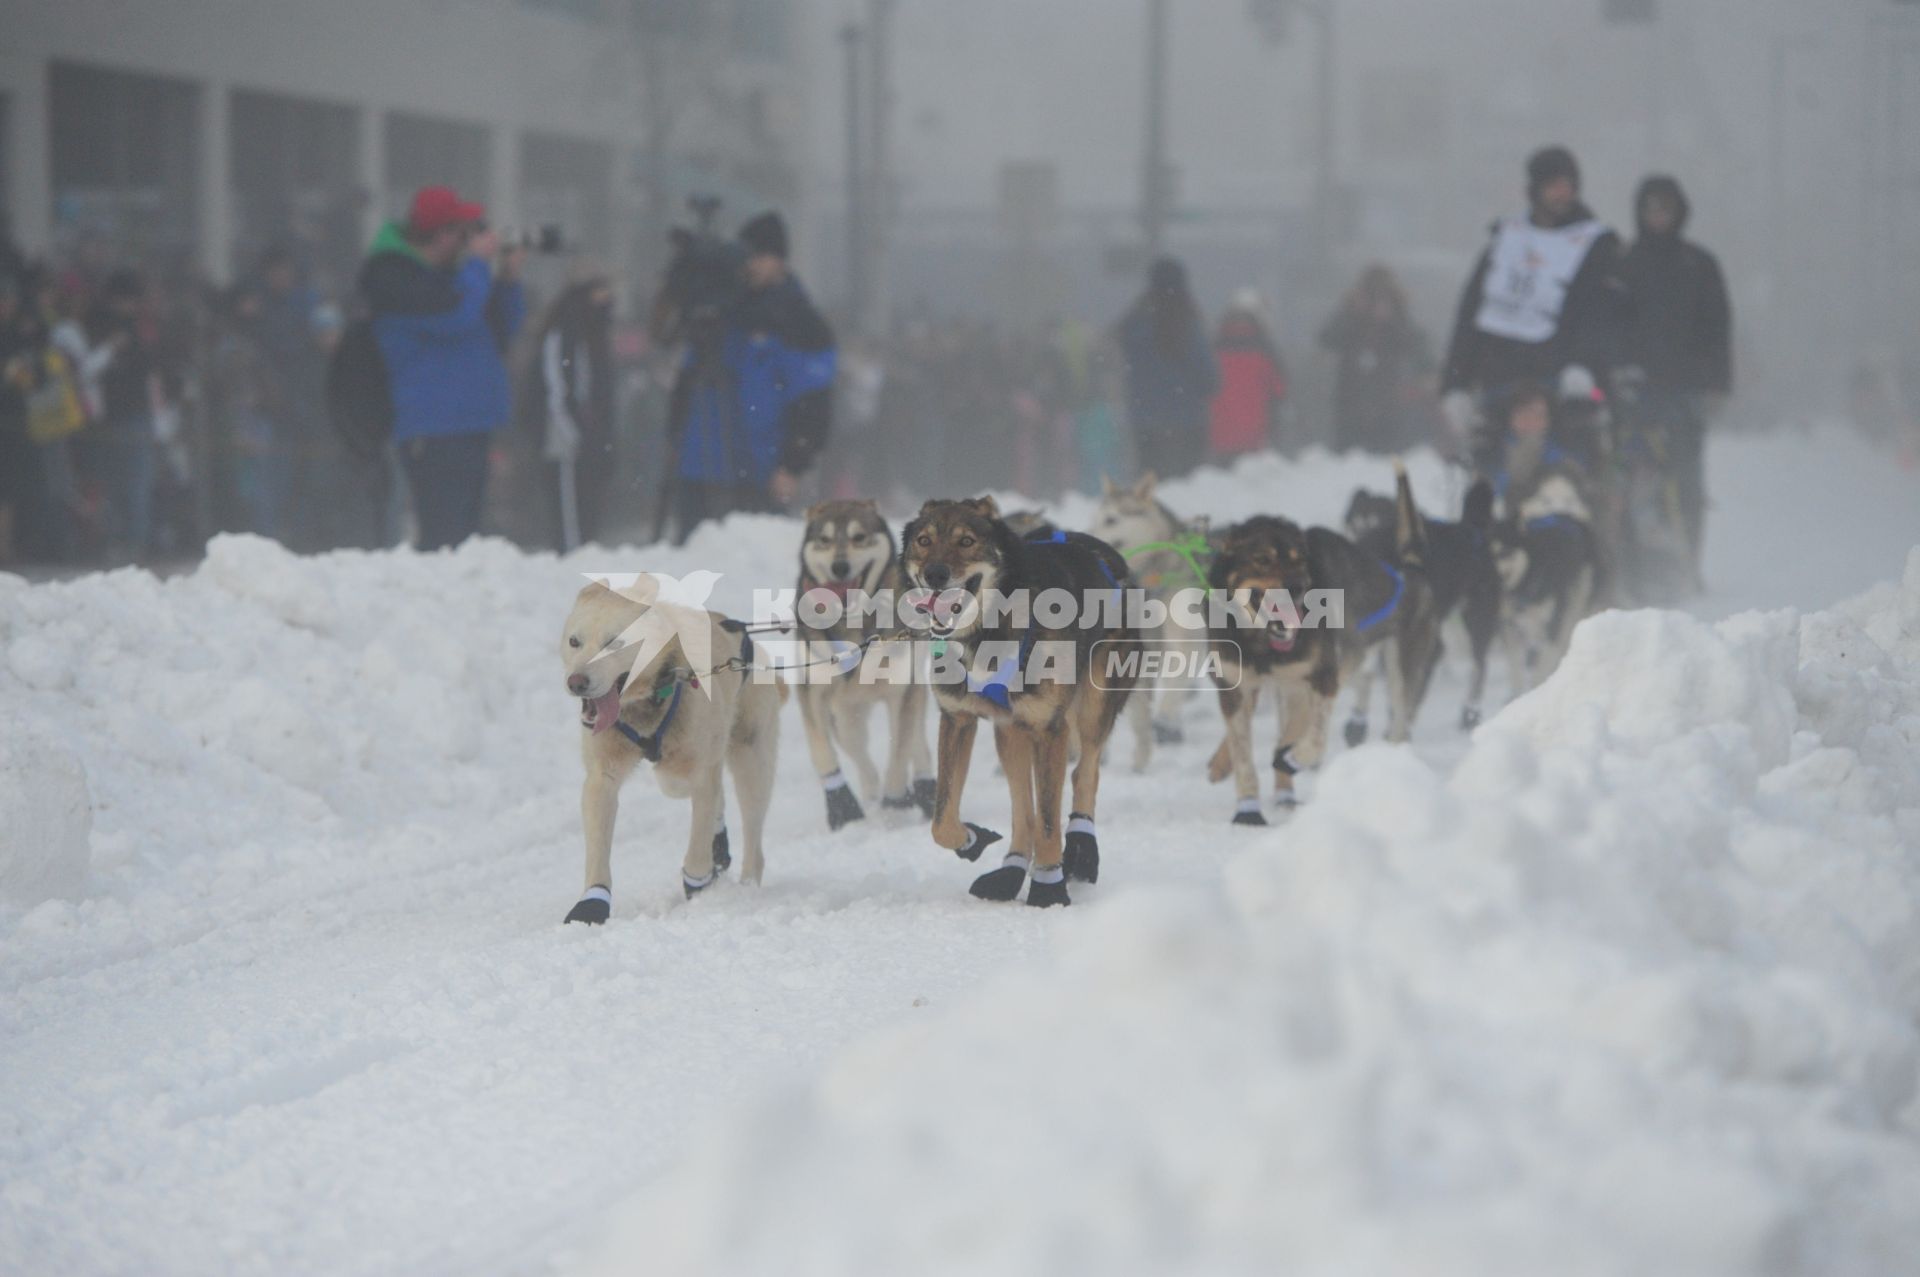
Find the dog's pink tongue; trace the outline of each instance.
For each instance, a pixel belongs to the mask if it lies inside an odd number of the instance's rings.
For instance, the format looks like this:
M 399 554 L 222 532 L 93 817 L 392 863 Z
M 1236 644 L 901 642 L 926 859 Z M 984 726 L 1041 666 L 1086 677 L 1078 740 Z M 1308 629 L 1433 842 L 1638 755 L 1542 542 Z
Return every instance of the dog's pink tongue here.
M 595 734 L 600 734 L 611 729 L 619 717 L 620 689 L 616 686 L 602 696 L 592 701 L 593 711 L 593 721 L 591 730 Z

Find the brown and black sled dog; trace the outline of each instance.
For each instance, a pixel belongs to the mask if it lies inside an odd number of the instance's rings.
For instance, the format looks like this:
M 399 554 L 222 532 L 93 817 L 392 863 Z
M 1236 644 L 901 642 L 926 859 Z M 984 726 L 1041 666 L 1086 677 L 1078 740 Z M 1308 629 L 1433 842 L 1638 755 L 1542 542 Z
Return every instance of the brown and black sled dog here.
M 1284 518 L 1259 515 L 1229 528 L 1211 566 L 1209 584 L 1259 613 L 1268 594 L 1283 594 L 1292 606 L 1260 628 L 1240 625 L 1216 628 L 1212 636 L 1226 737 L 1210 761 L 1209 780 L 1236 780 L 1235 824 L 1264 825 L 1251 736 L 1251 719 L 1262 691 L 1273 694 L 1280 717 L 1279 742 L 1272 757 L 1275 800 L 1282 808 L 1293 806 L 1295 773 L 1322 761 L 1333 700 L 1377 646 L 1385 649 L 1392 715 L 1386 739 L 1406 742 L 1438 656 L 1438 617 L 1423 563 L 1426 535 L 1403 468 L 1396 463 L 1395 563 L 1386 563 L 1329 528 L 1303 528 Z M 1343 600 L 1342 625 L 1311 624 L 1313 599 L 1338 590 Z
M 1013 820 L 1010 845 L 1001 866 L 977 877 L 970 891 L 982 899 L 1012 901 L 1030 875 L 1028 905 L 1070 904 L 1065 879 L 1097 881 L 1099 856 L 1095 824 L 1101 752 L 1136 678 L 1138 638 L 1123 622 L 1121 607 L 1128 577 L 1125 560 L 1106 543 L 1080 533 L 1043 531 L 1024 539 L 1007 526 L 991 498 L 928 501 L 903 533 L 903 563 L 930 621 L 935 699 L 940 711 L 933 838 L 970 862 L 1001 835 L 959 818 L 978 722 L 991 721 L 999 759 L 1011 792 Z M 1045 591 L 1068 591 L 1076 606 L 1067 620 L 1039 605 L 1009 612 L 988 607 L 992 597 L 1036 603 Z M 1070 753 L 1077 746 L 1070 815 L 1064 829 L 1059 815 Z M 1098 596 L 1111 607 L 1084 606 Z

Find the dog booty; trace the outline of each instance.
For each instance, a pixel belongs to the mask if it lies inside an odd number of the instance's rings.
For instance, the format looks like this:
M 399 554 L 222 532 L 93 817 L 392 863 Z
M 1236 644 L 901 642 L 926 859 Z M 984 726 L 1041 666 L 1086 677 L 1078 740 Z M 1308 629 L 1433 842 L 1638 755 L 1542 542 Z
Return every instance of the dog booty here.
M 1062 866 L 1055 866 L 1050 869 L 1035 869 L 1025 902 L 1030 906 L 1038 907 L 1065 906 L 1071 903 L 1067 890 L 1065 874 Z
M 1344 740 L 1349 747 L 1357 747 L 1366 741 L 1369 730 L 1369 724 L 1366 715 L 1356 713 L 1349 718 L 1344 726 Z
M 1067 879 L 1091 883 L 1097 882 L 1099 870 L 1099 852 L 1093 818 L 1080 813 L 1071 813 L 1066 830 L 1063 854 L 1063 865 Z
M 937 781 L 929 776 L 915 779 L 912 783 L 910 792 L 916 805 L 920 807 L 924 815 L 930 819 L 934 813 L 937 790 Z
M 712 844 L 712 862 L 716 874 L 725 872 L 731 865 L 730 845 L 728 831 L 722 824 L 714 834 Z
M 610 917 L 611 892 L 605 887 L 596 886 L 589 889 L 567 914 L 563 925 L 577 922 L 592 925 L 604 924 Z
M 970 893 L 977 898 L 999 902 L 1008 902 L 1017 898 L 1027 875 L 1029 858 L 1020 852 L 1007 852 L 1001 867 L 981 875 L 970 885 Z
M 1461 730 L 1470 732 L 1481 723 L 1481 712 L 1478 706 L 1469 705 L 1462 708 L 1460 719 Z
M 1239 800 L 1232 822 L 1236 825 L 1255 826 L 1264 826 L 1269 823 L 1261 810 L 1258 797 Z
M 853 790 L 841 772 L 835 771 L 824 779 L 827 814 L 830 830 L 837 831 L 847 824 L 864 819 L 864 812 Z
M 972 822 L 964 822 L 969 835 L 968 842 L 954 852 L 961 858 L 970 862 L 978 860 L 985 847 L 1001 839 L 1002 835 Z
M 1176 745 L 1184 742 L 1184 731 L 1180 724 L 1158 720 L 1154 720 L 1151 725 L 1152 737 L 1155 744 L 1165 746 Z
M 683 889 L 685 896 L 689 899 L 712 885 L 717 876 L 716 872 L 710 871 L 705 877 L 696 878 L 683 872 Z

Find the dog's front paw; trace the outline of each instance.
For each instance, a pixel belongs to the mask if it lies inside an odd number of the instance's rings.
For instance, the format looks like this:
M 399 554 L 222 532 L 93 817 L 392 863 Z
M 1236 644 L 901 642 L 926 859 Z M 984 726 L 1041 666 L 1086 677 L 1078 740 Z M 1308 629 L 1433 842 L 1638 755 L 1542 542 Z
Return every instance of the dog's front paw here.
M 978 860 L 982 852 L 988 845 L 1001 839 L 1003 835 L 972 822 L 963 822 L 968 832 L 968 841 L 960 847 L 955 849 L 955 854 L 961 858 L 970 862 Z
M 1368 720 L 1365 715 L 1355 714 L 1348 719 L 1344 726 L 1344 738 L 1348 747 L 1357 747 L 1366 741 L 1369 730 Z
M 1017 898 L 1027 875 L 1025 857 L 1009 858 L 1011 862 L 977 877 L 970 887 L 970 894 L 979 899 L 997 902 L 1009 902 Z
M 1294 810 L 1301 804 L 1297 791 L 1289 789 L 1276 790 L 1274 797 L 1274 805 L 1277 811 L 1285 812 Z
M 592 925 L 606 924 L 610 916 L 610 892 L 607 888 L 597 886 L 590 889 L 572 908 L 566 916 L 563 924 L 582 923 Z
M 714 835 L 712 843 L 712 860 L 715 874 L 726 871 L 732 865 L 728 831 L 723 825 Z
M 697 878 L 683 872 L 683 891 L 687 899 L 691 899 L 697 894 L 711 886 L 717 879 L 717 871 L 711 871 L 704 876 Z
M 830 787 L 825 791 L 827 814 L 830 830 L 837 831 L 847 824 L 864 819 L 864 812 L 851 786 L 843 782 L 839 785 Z
M 1064 840 L 1063 863 L 1065 874 L 1069 880 L 1097 883 L 1099 871 L 1099 851 L 1094 823 L 1091 817 L 1074 812 L 1070 816 Z
M 914 802 L 921 810 L 924 816 L 931 819 L 934 813 L 937 791 L 937 781 L 930 777 L 921 777 L 912 781 L 910 792 Z

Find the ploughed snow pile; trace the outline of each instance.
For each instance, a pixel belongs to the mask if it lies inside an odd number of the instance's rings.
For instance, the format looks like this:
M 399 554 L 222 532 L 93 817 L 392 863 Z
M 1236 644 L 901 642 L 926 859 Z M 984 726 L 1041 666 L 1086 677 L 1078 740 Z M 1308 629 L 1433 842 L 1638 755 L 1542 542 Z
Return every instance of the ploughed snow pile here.
M 847 1048 L 813 1083 L 719 1120 L 680 1167 L 618 1213 L 599 1267 L 606 1272 L 994 1273 L 1889 1273 L 1920 1254 L 1920 1036 L 1920 550 L 1903 580 L 1826 612 L 1745 614 L 1713 626 L 1674 613 L 1609 613 L 1585 624 L 1559 673 L 1487 724 L 1450 778 L 1400 748 L 1370 747 L 1335 757 L 1309 805 L 1230 864 L 1223 881 L 1183 893 L 1122 893 L 1066 919 L 1054 964 L 1001 979 L 964 1005 Z

